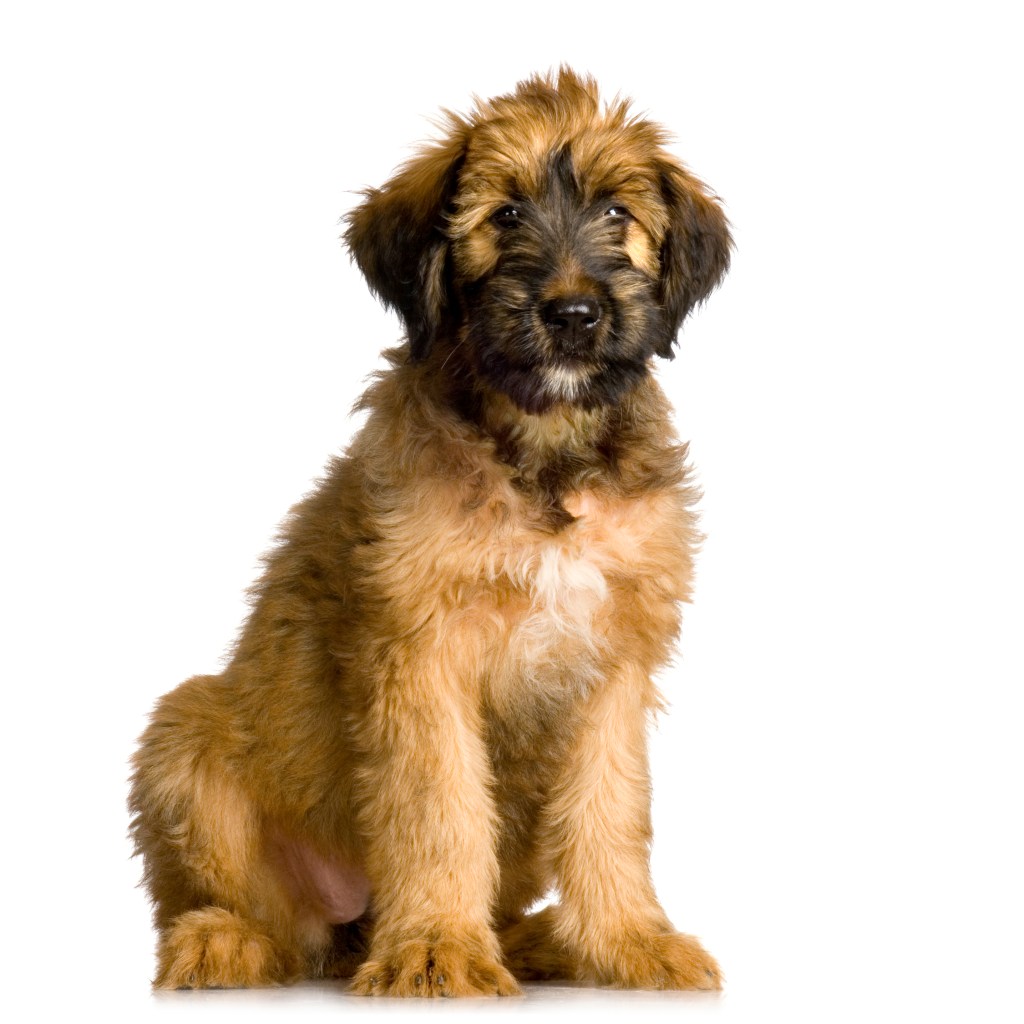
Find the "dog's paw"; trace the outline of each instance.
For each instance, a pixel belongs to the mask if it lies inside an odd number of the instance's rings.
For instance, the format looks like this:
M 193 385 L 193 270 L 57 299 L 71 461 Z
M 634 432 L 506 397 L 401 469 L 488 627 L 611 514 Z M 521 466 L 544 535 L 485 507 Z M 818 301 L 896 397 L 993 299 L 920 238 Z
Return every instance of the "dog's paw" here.
M 516 978 L 522 980 L 548 980 L 563 979 L 576 980 L 579 974 L 579 962 L 554 935 L 557 908 L 550 906 L 503 928 L 499 935 L 506 964 Z
M 182 914 L 162 937 L 158 951 L 158 973 L 153 986 L 162 989 L 197 988 L 232 988 L 257 987 L 281 984 L 293 979 L 295 970 L 263 931 L 251 922 L 223 908 L 208 907 Z
M 648 936 L 618 945 L 612 963 L 598 973 L 614 987 L 648 989 L 719 990 L 722 986 L 722 976 L 719 966 L 694 937 L 678 933 L 668 933 Z
M 351 990 L 362 995 L 431 997 L 515 995 L 520 993 L 520 987 L 507 969 L 477 943 L 448 940 L 433 942 L 414 940 L 395 945 L 379 953 L 375 949 L 354 977 Z

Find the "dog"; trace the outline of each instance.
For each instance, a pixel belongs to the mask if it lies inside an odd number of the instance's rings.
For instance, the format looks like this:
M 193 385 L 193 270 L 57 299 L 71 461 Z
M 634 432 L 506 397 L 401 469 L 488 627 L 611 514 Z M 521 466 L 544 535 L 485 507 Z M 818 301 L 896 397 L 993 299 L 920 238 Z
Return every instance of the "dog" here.
M 131 830 L 158 931 L 158 988 L 244 987 L 323 977 L 350 978 L 354 993 L 410 996 L 516 994 L 521 980 L 563 978 L 622 988 L 720 988 L 720 968 L 695 938 L 676 932 L 657 901 L 649 870 L 651 828 L 646 729 L 661 700 L 652 678 L 671 656 L 700 538 L 686 447 L 673 434 L 668 403 L 652 374 L 655 357 L 671 358 L 679 326 L 719 283 L 729 264 L 732 239 L 719 200 L 665 149 L 665 132 L 619 101 L 602 105 L 595 81 L 563 67 L 447 120 L 445 138 L 426 146 L 382 188 L 368 190 L 348 220 L 345 241 L 373 293 L 400 315 L 405 337 L 360 401 L 366 425 L 312 493 L 293 509 L 252 593 L 252 610 L 222 675 L 192 677 L 159 701 L 132 762 Z M 552 891 L 558 899 L 532 915 L 531 907 Z

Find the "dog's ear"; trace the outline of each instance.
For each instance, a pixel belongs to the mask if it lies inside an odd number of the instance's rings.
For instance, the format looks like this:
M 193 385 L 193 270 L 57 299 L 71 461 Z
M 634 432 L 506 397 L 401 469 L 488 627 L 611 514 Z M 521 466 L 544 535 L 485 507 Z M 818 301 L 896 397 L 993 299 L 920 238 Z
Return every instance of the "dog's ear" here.
M 424 359 L 450 305 L 448 281 L 448 242 L 445 223 L 447 208 L 456 189 L 467 140 L 465 126 L 453 116 L 450 136 L 443 142 L 431 145 L 399 170 L 381 189 L 367 189 L 364 202 L 349 214 L 345 241 L 374 294 L 388 307 L 396 310 L 404 321 L 413 361 Z
M 655 352 L 663 358 L 673 358 L 672 346 L 683 321 L 696 305 L 704 301 L 721 280 L 729 267 L 732 242 L 727 221 L 717 199 L 708 192 L 702 183 L 676 162 L 666 159 L 661 166 L 661 189 L 669 214 L 669 226 L 661 248 L 661 299 L 666 318 L 666 333 Z

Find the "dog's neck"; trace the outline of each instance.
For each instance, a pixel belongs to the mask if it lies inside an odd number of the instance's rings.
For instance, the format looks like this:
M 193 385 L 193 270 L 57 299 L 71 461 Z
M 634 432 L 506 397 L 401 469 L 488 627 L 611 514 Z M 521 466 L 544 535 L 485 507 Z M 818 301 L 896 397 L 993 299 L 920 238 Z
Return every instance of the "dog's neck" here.
M 475 421 L 486 434 L 494 439 L 502 459 L 520 470 L 525 477 L 534 478 L 553 463 L 570 460 L 583 464 L 594 462 L 608 433 L 609 410 L 602 408 L 588 410 L 560 403 L 541 413 L 527 413 L 518 408 L 508 397 L 498 392 L 488 391 L 478 397 Z
M 564 499 L 589 490 L 607 490 L 621 497 L 631 497 L 683 482 L 686 446 L 680 446 L 672 431 L 669 404 L 652 376 L 643 378 L 615 404 L 586 409 L 568 404 L 555 405 L 543 413 L 526 413 L 503 393 L 480 384 L 469 367 L 450 351 L 438 351 L 419 363 L 409 363 L 405 348 L 390 352 L 389 359 L 406 382 L 402 385 L 405 394 L 416 393 L 435 410 L 423 422 L 450 423 L 454 413 L 463 426 L 442 436 L 446 445 L 465 430 L 467 441 L 484 442 L 510 474 L 512 484 L 528 497 L 542 519 L 555 529 L 574 518 L 565 510 Z M 390 374 L 381 379 L 382 392 L 372 388 L 363 401 L 364 408 L 383 400 Z
M 525 413 L 501 393 L 489 392 L 479 397 L 476 423 L 482 432 L 493 440 L 497 457 L 514 471 L 514 484 L 546 509 L 555 527 L 573 520 L 562 504 L 565 496 L 593 485 L 597 480 L 606 480 L 615 473 L 608 426 L 609 409 L 586 410 L 566 405 L 557 405 L 542 413 Z
M 558 512 L 565 496 L 591 489 L 608 489 L 623 495 L 642 492 L 677 480 L 679 448 L 671 432 L 667 403 L 653 378 L 646 378 L 615 404 L 588 409 L 561 403 L 542 413 L 526 413 L 500 391 L 473 389 L 472 398 L 464 398 L 461 404 L 473 426 L 493 442 L 497 458 L 512 469 L 516 485 Z

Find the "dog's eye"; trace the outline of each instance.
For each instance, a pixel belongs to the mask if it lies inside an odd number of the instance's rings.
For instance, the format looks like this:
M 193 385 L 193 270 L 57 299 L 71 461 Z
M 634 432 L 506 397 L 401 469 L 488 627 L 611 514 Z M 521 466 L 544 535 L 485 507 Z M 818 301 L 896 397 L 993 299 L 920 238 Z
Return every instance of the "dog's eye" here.
M 520 223 L 520 213 L 518 209 L 512 205 L 508 205 L 498 210 L 492 217 L 493 222 L 500 227 L 505 229 L 518 227 Z
M 630 213 L 623 205 L 612 205 L 605 209 L 604 216 L 614 220 L 623 221 L 630 217 Z

